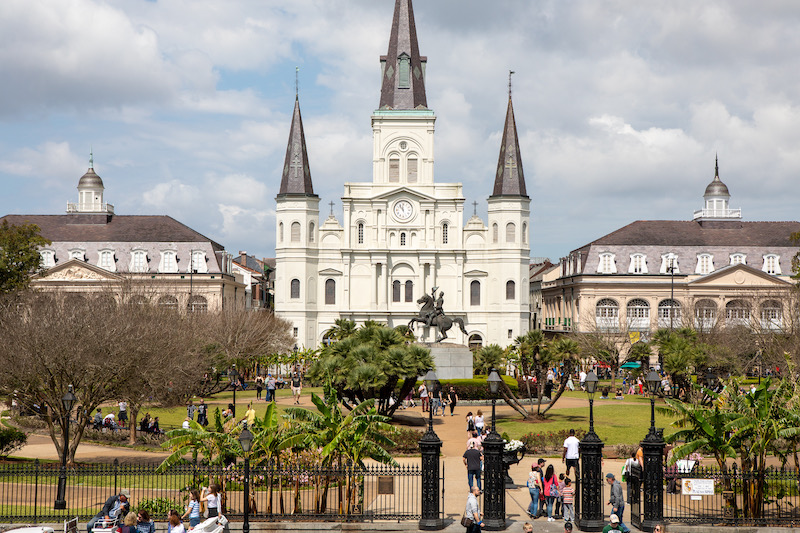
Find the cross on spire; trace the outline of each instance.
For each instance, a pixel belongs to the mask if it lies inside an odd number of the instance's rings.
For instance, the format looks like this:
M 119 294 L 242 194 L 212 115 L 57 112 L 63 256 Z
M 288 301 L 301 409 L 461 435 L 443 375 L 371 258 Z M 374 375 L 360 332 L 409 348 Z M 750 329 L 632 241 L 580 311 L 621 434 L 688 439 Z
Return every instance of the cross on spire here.
M 94 149 L 90 148 L 90 152 L 89 167 L 93 169 L 93 150 Z
M 302 163 L 300 155 L 297 151 L 289 167 L 294 170 L 294 177 L 297 178 L 299 177 L 299 172 L 302 168 Z
M 296 77 L 295 81 L 296 89 L 296 97 L 299 97 L 299 66 L 296 66 Z
M 473 201 L 473 208 L 474 206 L 473 216 L 477 216 L 477 207 L 478 203 L 477 201 Z
M 329 203 L 331 211 L 330 212 L 330 216 L 332 217 L 334 216 L 333 209 L 334 205 L 335 205 L 333 201 L 332 201 Z
M 511 99 L 512 95 L 512 75 L 515 74 L 515 71 L 509 70 L 508 81 L 508 89 L 509 99 Z

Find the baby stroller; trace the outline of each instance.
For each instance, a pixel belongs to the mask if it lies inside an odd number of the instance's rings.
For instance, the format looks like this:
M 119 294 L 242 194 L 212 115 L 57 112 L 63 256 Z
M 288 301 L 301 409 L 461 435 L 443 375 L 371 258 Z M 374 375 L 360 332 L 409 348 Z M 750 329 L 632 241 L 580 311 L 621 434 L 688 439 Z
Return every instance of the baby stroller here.
M 193 533 L 222 533 L 228 521 L 222 514 L 215 517 L 210 517 L 193 528 Z
M 92 529 L 92 533 L 113 533 L 117 527 L 120 523 L 119 517 L 109 518 L 107 519 L 104 517 L 97 520 L 94 525 Z

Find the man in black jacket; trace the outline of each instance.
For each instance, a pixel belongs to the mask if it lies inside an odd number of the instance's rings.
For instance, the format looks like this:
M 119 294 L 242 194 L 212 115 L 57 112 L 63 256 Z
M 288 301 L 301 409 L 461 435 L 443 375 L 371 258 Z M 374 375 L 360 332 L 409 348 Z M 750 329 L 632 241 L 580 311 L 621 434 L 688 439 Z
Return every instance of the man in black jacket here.
M 121 521 L 130 509 L 130 493 L 127 489 L 123 489 L 119 493 L 108 498 L 101 511 L 90 520 L 87 524 L 87 532 L 91 533 L 93 528 L 98 520 L 105 519 L 116 519 L 121 522 Z

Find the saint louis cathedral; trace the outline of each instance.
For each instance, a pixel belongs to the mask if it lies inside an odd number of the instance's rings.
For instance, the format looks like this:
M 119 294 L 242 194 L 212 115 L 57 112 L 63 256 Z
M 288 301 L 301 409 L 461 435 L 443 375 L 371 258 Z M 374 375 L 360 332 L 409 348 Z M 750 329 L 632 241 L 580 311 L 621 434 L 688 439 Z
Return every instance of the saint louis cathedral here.
M 406 324 L 419 313 L 418 298 L 431 293 L 443 298 L 445 314 L 464 321 L 467 334 L 454 327 L 448 334 L 450 340 L 475 347 L 496 342 L 503 347 L 528 330 L 530 317 L 528 284 L 530 210 L 510 93 L 495 177 L 487 176 L 488 224 L 474 214 L 465 224 L 462 183 L 434 181 L 434 139 L 436 115 L 426 104 L 426 56 L 420 55 L 411 0 L 396 0 L 387 54 L 380 58 L 381 82 L 379 105 L 370 118 L 373 132 L 372 181 L 344 183 L 342 222 L 331 215 L 320 223 L 319 196 L 314 193 L 310 164 L 314 155 L 307 152 L 299 103 L 296 99 L 277 202 L 275 312 L 293 323 L 298 346 L 317 347 L 339 317 L 361 323 L 370 319 L 394 326 Z M 433 328 L 417 327 L 416 334 L 425 341 L 435 340 Z

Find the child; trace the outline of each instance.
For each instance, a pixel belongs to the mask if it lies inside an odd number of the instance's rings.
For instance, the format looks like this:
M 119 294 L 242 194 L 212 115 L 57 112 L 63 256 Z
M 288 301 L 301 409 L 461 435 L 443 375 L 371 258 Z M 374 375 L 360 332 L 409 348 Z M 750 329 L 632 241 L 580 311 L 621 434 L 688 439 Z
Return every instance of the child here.
M 192 529 L 200 523 L 200 497 L 199 492 L 194 488 L 190 493 L 190 500 L 187 506 L 184 514 L 181 518 L 189 518 L 190 529 Z
M 557 486 L 559 495 L 555 501 L 555 508 L 554 515 L 562 515 L 562 506 L 563 500 L 562 496 L 563 492 L 562 492 L 565 487 L 565 474 L 560 472 L 559 477 L 559 481 Z
M 181 521 L 181 519 L 176 510 L 170 510 L 169 521 L 168 533 L 185 533 L 185 529 Z
M 466 416 L 465 418 L 467 422 L 467 431 L 468 437 L 471 437 L 473 433 L 476 429 L 473 417 L 473 412 L 469 411 Z
M 572 529 L 572 522 L 575 518 L 574 507 L 574 488 L 569 477 L 564 479 L 564 487 L 561 492 L 562 500 L 563 517 L 565 521 L 565 529 L 568 525 L 570 532 Z
M 218 516 L 218 486 L 212 482 L 207 489 L 203 489 L 200 499 L 200 501 L 205 501 L 208 509 L 208 516 L 209 518 Z
M 116 528 L 116 533 L 136 533 L 136 525 L 137 519 L 134 513 L 128 513 L 125 517 L 123 525 Z

